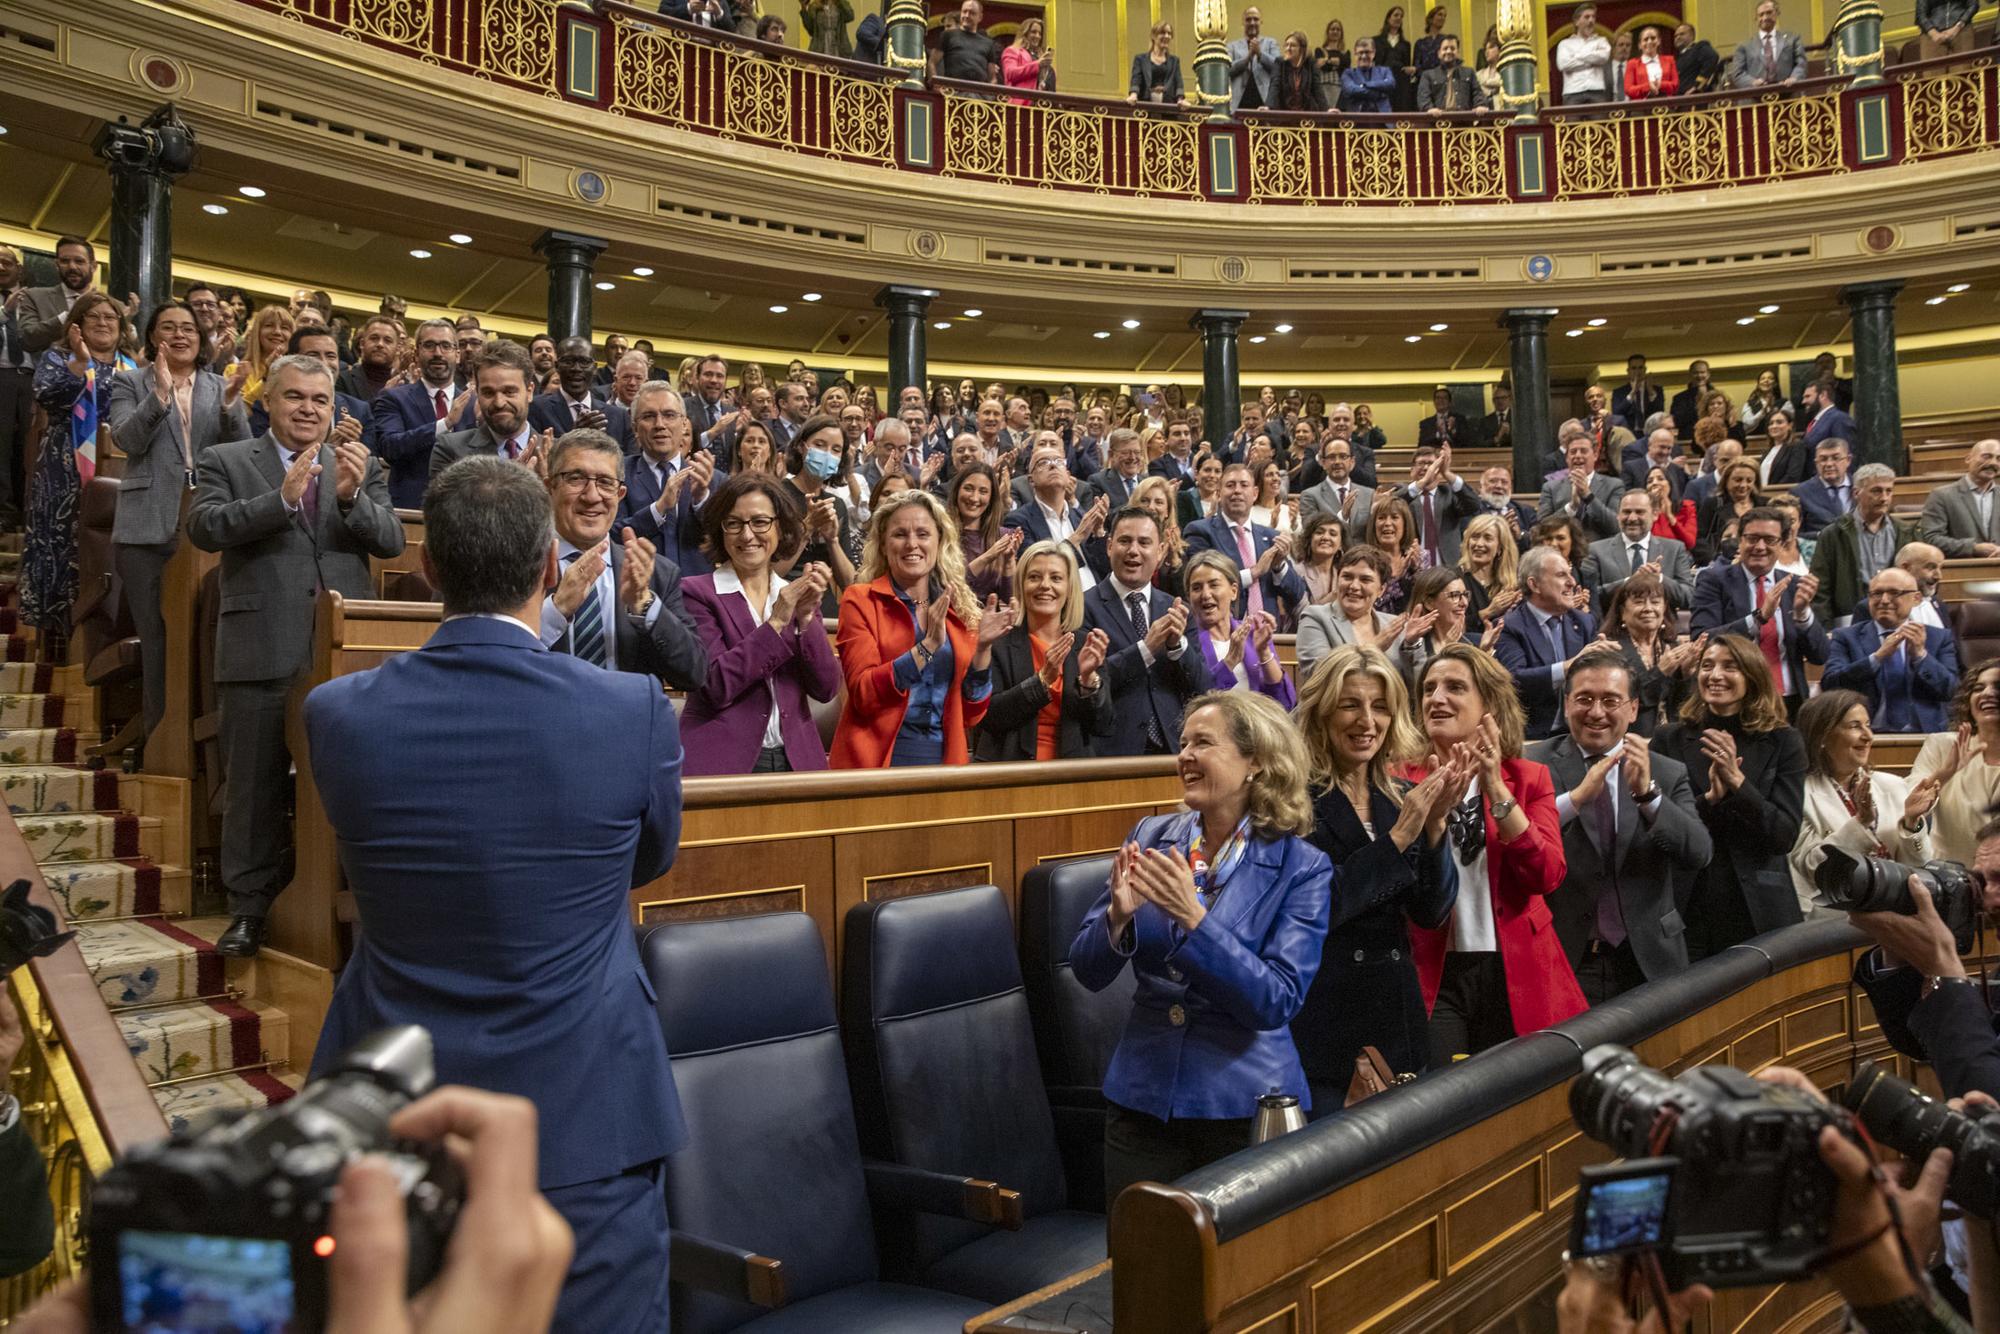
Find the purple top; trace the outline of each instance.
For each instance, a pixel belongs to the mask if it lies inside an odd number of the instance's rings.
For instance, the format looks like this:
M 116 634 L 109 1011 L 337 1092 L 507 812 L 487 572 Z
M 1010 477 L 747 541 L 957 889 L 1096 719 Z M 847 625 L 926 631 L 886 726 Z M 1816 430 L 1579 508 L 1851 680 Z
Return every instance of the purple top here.
M 762 749 L 773 702 L 778 710 L 783 744 L 793 771 L 826 770 L 827 756 L 808 699 L 826 702 L 836 698 L 843 682 L 822 618 L 814 613 L 780 631 L 756 621 L 731 569 L 726 564 L 713 572 L 684 579 L 680 587 L 685 609 L 706 651 L 709 665 L 700 688 L 689 692 L 681 720 L 686 776 L 750 774 Z

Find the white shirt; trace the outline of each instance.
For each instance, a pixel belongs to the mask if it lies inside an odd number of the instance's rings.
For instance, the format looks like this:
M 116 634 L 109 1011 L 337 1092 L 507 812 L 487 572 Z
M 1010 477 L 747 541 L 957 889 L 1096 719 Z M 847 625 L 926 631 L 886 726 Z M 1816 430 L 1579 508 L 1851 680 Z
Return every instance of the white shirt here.
M 732 567 L 724 563 L 713 570 L 712 579 L 714 589 L 719 595 L 736 594 L 743 597 L 754 623 L 760 627 L 766 623 L 779 593 L 787 582 L 774 571 L 770 572 L 766 601 L 762 608 L 750 601 Z M 762 744 L 765 750 L 784 746 L 780 714 L 774 686 L 766 679 L 771 702 Z
M 1611 55 L 1611 43 L 1601 32 L 1586 39 L 1573 34 L 1558 43 L 1556 61 L 1564 76 L 1562 90 L 1565 97 L 1580 93 L 1606 90 L 1607 71 Z
M 1497 951 L 1497 941 L 1488 874 L 1487 841 L 1482 837 L 1479 853 L 1469 862 L 1462 860 L 1456 841 L 1448 839 L 1450 854 L 1458 874 L 1459 890 L 1453 905 L 1451 951 L 1464 953 Z M 1460 800 L 1476 797 L 1479 792 L 1479 780 L 1475 777 Z
M 1053 509 L 1036 493 L 1033 499 L 1041 511 L 1049 528 L 1051 539 L 1058 542 L 1067 541 L 1074 533 L 1074 527 L 1069 518 L 1068 507 L 1060 501 Z M 1080 590 L 1086 592 L 1095 586 L 1096 579 L 1084 558 L 1079 544 L 1073 544 L 1076 550 L 1077 566 Z
M 1990 485 L 1983 488 L 1971 483 L 1972 487 L 1973 504 L 1978 518 L 1979 533 L 1982 538 L 1992 531 L 1993 489 Z
M 1144 593 L 1149 608 L 1152 589 L 1149 584 L 1140 588 L 1129 588 L 1113 574 L 1110 582 L 1112 590 L 1119 600 L 1121 613 L 1130 619 L 1130 597 L 1135 593 Z M 1155 660 L 1154 654 L 1142 636 L 1137 643 L 1143 664 L 1150 669 Z M 1187 640 L 1184 634 L 1166 655 L 1176 661 L 1187 648 Z M 1150 618 L 1150 609 L 1146 614 Z
M 1641 60 L 1645 67 L 1650 85 L 1656 88 L 1661 84 L 1661 62 L 1658 56 L 1642 56 Z
M 533 639 L 540 643 L 540 635 L 533 627 L 513 616 L 502 613 L 460 613 L 444 617 L 442 623 L 447 623 L 462 619 L 486 619 L 498 621 L 516 626 Z
M 1218 669 L 1222 666 L 1230 650 L 1230 635 L 1226 632 L 1218 636 L 1211 632 L 1209 636 L 1216 659 Z M 1247 652 L 1244 661 L 1239 661 L 1234 669 L 1234 678 L 1232 684 L 1222 688 L 1229 689 L 1248 689 Z

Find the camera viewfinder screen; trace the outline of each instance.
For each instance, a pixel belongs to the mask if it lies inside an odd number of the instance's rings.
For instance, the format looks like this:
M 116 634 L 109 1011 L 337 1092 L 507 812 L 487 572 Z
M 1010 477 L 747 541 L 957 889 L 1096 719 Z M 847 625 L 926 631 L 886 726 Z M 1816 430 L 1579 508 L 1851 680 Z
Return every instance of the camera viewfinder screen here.
M 1592 1182 L 1583 1207 L 1580 1255 L 1604 1255 L 1656 1246 L 1664 1240 L 1672 1174 L 1670 1172 L 1617 1178 Z
M 293 1328 L 294 1283 L 288 1242 L 267 1238 L 127 1230 L 120 1237 L 119 1270 L 124 1328 L 154 1334 L 283 1334 Z

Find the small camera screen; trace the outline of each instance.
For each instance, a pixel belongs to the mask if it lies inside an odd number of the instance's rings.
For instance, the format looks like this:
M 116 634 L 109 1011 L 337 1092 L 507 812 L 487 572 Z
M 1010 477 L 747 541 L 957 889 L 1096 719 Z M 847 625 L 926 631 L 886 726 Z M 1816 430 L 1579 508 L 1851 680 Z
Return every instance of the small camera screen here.
M 283 1334 L 293 1328 L 294 1282 L 289 1244 L 277 1239 L 128 1230 L 121 1234 L 118 1260 L 124 1328 L 153 1334 Z
M 1576 1246 L 1571 1249 L 1576 1255 L 1605 1255 L 1659 1246 L 1665 1238 L 1672 1179 L 1671 1171 L 1620 1177 L 1586 1182 Z

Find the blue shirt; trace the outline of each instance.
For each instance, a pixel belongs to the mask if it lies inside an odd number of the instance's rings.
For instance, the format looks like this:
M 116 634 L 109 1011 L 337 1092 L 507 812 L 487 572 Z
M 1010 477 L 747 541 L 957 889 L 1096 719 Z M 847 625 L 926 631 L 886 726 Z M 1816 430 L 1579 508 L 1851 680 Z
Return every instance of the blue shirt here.
M 943 737 L 943 712 L 955 665 L 951 640 L 948 635 L 923 669 L 918 668 L 914 647 L 899 657 L 893 665 L 896 686 L 910 696 L 899 733 L 937 740 Z M 968 670 L 962 689 L 964 700 L 975 703 L 986 698 L 991 689 L 990 670 Z M 925 634 L 920 609 L 899 586 L 895 592 L 911 618 L 918 642 L 922 642 Z

